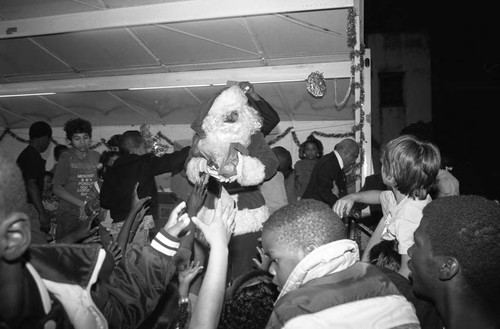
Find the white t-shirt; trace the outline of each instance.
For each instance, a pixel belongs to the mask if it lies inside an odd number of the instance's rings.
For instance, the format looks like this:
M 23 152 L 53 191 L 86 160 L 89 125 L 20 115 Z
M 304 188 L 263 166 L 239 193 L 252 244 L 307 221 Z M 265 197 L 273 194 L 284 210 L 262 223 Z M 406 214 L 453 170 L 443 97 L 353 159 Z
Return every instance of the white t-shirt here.
M 413 235 L 419 225 L 422 218 L 422 211 L 425 206 L 432 201 L 432 198 L 428 195 L 425 200 L 417 200 L 407 197 L 397 204 L 393 191 L 385 191 L 381 193 L 380 198 L 382 209 L 384 216 L 385 226 L 381 236 L 385 240 L 397 240 L 398 244 L 398 250 L 399 254 L 407 254 L 407 250 L 412 246 L 414 242 Z

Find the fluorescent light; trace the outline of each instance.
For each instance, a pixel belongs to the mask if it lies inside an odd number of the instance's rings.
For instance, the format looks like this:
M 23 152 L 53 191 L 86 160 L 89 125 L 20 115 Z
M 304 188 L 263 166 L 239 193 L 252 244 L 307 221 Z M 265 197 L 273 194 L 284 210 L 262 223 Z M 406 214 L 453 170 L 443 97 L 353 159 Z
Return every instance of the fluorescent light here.
M 40 93 L 22 94 L 16 94 L 4 95 L 0 95 L 0 98 L 15 97 L 20 97 L 35 96 L 52 95 L 56 94 L 52 92 L 50 93 Z
M 167 89 L 186 88 L 205 87 L 216 86 L 223 86 L 226 84 L 201 84 L 199 85 L 182 85 L 168 86 L 164 86 L 144 87 L 137 87 L 129 88 L 127 89 L 132 91 L 135 90 L 146 90 L 163 89 Z
M 195 85 L 197 84 L 189 85 L 177 85 L 165 86 L 143 87 L 136 87 L 128 88 L 128 90 L 144 90 L 165 89 L 188 88 L 202 87 L 225 86 L 228 84 L 220 83 L 215 83 L 213 84 L 201 84 Z M 306 80 L 304 79 L 289 79 L 287 80 L 273 80 L 251 81 L 252 84 L 279 83 L 294 82 L 301 82 Z

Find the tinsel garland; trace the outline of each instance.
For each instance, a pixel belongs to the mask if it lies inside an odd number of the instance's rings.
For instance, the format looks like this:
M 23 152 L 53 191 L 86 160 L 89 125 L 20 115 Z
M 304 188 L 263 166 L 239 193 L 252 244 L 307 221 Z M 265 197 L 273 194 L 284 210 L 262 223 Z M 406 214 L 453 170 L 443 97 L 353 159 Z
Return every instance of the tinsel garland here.
M 356 27 L 355 23 L 356 13 L 353 7 L 348 9 L 347 30 L 346 28 L 347 36 L 347 46 L 350 48 L 354 49 L 357 41 L 356 34 Z
M 171 140 L 160 131 L 157 134 L 158 137 L 166 141 L 169 145 L 174 146 L 174 142 Z
M 295 131 L 292 131 L 293 127 L 288 127 L 284 132 L 277 136 L 272 140 L 268 142 L 268 145 L 272 145 L 279 141 L 291 132 L 294 143 L 298 146 L 302 145 L 301 144 L 300 140 L 299 140 Z M 327 138 L 343 138 L 352 137 L 354 136 L 354 132 L 341 133 L 327 133 L 316 131 L 314 131 L 310 134 L 317 136 Z
M 289 133 L 293 128 L 294 127 L 288 127 L 283 133 L 277 136 L 272 140 L 268 142 L 268 145 L 272 145 L 279 141 Z
M 352 64 L 351 67 L 351 73 L 353 78 L 358 71 L 360 75 L 360 82 L 353 82 L 352 88 L 359 90 L 360 98 L 353 106 L 353 112 L 359 110 L 360 116 L 359 123 L 353 126 L 352 133 L 355 134 L 358 130 L 360 134 L 359 147 L 360 145 L 360 161 L 354 165 L 354 170 L 359 172 L 363 165 L 365 160 L 365 154 L 364 145 L 366 138 L 363 129 L 365 122 L 365 113 L 363 107 L 365 98 L 364 81 L 364 57 L 365 49 L 364 45 L 360 45 L 360 49 L 356 51 L 355 47 L 358 41 L 356 35 L 356 18 L 357 14 L 354 8 L 349 8 L 348 14 L 347 37 L 347 46 L 353 49 L 350 54 Z M 361 179 L 361 175 L 357 173 L 354 177 L 355 180 Z M 359 64 L 356 64 L 356 59 L 359 59 Z
M 354 132 L 340 133 L 330 133 L 330 134 L 317 131 L 313 131 L 311 134 L 316 136 L 330 138 L 343 138 L 352 137 L 354 136 Z
M 101 140 L 95 144 L 92 145 L 88 148 L 92 150 L 97 148 L 103 145 L 105 145 L 108 149 L 112 149 L 107 143 L 105 139 L 103 138 L 101 138 Z
M 11 128 L 6 128 L 0 136 L 0 141 L 8 134 L 15 139 L 20 142 L 25 143 L 29 143 L 29 140 L 24 139 L 18 136 L 9 129 Z M 56 145 L 60 144 L 55 140 L 52 138 L 51 137 L 51 142 Z
M 171 140 L 161 132 L 157 132 L 157 134 L 153 136 L 153 135 L 150 131 L 150 126 L 146 124 L 142 124 L 140 127 L 141 134 L 146 140 L 147 149 L 152 151 L 156 156 L 161 156 L 168 152 L 169 146 L 161 143 L 161 139 L 162 140 L 166 141 L 170 146 L 174 146 L 174 142 Z
M 296 145 L 300 147 L 300 143 L 301 144 L 299 140 L 295 131 L 293 131 L 292 134 L 293 141 L 294 141 Z

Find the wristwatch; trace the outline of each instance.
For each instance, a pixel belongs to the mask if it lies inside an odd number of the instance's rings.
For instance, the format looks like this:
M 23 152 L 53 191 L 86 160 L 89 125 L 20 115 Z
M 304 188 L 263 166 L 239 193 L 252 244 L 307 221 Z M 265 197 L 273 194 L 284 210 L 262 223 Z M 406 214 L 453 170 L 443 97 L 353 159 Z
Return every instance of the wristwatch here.
M 179 300 L 179 305 L 186 304 L 190 302 L 189 297 L 180 297 Z

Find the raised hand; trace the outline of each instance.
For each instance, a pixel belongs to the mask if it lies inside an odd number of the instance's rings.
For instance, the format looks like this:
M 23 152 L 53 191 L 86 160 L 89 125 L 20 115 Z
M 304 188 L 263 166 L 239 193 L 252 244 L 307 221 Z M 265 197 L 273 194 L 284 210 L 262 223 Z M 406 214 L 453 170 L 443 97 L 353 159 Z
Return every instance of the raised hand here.
M 183 201 L 177 205 L 172 211 L 167 222 L 163 228 L 171 235 L 175 237 L 178 237 L 180 233 L 189 225 L 190 221 L 189 217 L 185 211 L 186 207 L 186 203 Z
M 256 259 L 258 258 L 252 258 L 253 262 L 258 269 L 268 272 L 272 260 L 271 259 L 268 255 L 266 255 L 262 247 L 258 247 L 259 246 L 256 247 L 260 257 L 260 260 Z
M 246 81 L 240 81 L 242 82 L 238 82 L 238 85 L 241 90 L 246 94 L 248 95 L 252 95 L 255 94 L 254 88 L 252 84 L 250 82 Z
M 204 267 L 198 262 L 195 263 L 193 260 L 184 270 L 179 271 L 178 275 L 179 285 L 179 289 L 183 286 L 184 286 L 188 289 L 193 279 L 200 273 L 201 273 Z
M 81 218 L 82 220 L 88 216 L 90 216 L 96 213 L 98 214 L 102 212 L 101 206 L 100 205 L 100 201 L 99 192 L 93 184 L 92 187 L 88 192 L 85 198 L 85 200 L 83 208 L 83 214 L 81 214 Z
M 353 206 L 355 201 L 353 197 L 351 195 L 347 195 L 337 200 L 335 204 L 333 206 L 333 211 L 341 218 L 348 215 L 350 212 Z
M 217 203 L 214 216 L 210 223 L 205 223 L 196 217 L 192 217 L 192 221 L 200 228 L 205 238 L 211 247 L 215 244 L 219 243 L 227 246 L 235 227 L 235 218 L 237 210 L 234 204 L 228 203 L 224 208 L 220 199 Z
M 118 243 L 111 241 L 110 241 L 109 245 L 105 248 L 113 257 L 115 264 L 117 264 L 123 257 L 122 249 L 119 247 Z
M 139 183 L 138 181 L 135 185 L 135 187 L 133 190 L 131 204 L 131 209 L 132 209 L 138 212 L 139 211 L 144 207 L 147 202 L 151 200 L 151 198 L 150 196 L 144 197 L 146 198 L 139 199 L 137 190 L 138 190 Z M 149 208 L 149 205 L 146 205 L 147 208 Z
M 203 174 L 207 177 L 201 177 L 201 181 L 197 182 L 194 186 L 192 191 L 188 199 L 186 209 L 187 212 L 190 217 L 196 216 L 203 204 L 206 198 L 207 194 L 207 189 L 206 182 L 208 177 L 208 174 Z

